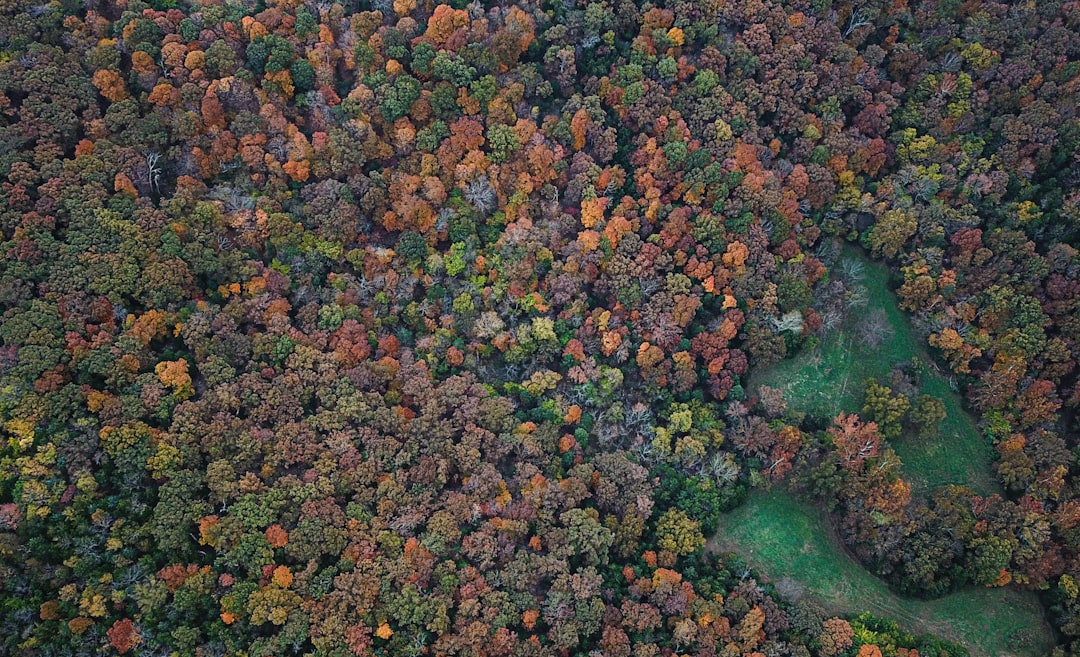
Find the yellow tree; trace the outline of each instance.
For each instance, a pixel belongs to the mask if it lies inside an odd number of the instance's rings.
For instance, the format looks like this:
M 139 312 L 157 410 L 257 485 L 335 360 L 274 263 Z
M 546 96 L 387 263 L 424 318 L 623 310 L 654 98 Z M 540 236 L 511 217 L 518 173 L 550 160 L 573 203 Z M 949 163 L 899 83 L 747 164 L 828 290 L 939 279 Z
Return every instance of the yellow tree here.
M 676 509 L 669 509 L 659 520 L 657 528 L 658 544 L 660 548 L 678 555 L 686 555 L 694 552 L 704 545 L 705 539 L 701 532 L 700 523 L 688 517 L 683 511 Z

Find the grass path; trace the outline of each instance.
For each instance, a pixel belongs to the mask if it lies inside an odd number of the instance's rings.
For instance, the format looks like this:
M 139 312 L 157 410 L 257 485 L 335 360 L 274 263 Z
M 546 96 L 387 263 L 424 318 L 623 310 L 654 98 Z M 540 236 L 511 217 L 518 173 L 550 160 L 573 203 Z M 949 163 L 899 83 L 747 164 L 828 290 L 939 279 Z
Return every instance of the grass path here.
M 870 377 L 887 384 L 890 372 L 896 364 L 917 362 L 923 371 L 921 392 L 934 396 L 944 402 L 947 415 L 937 437 L 925 441 L 908 434 L 892 442 L 892 446 L 904 463 L 906 474 L 918 490 L 924 491 L 946 483 L 966 484 L 982 494 L 1000 492 L 999 486 L 991 468 L 992 451 L 964 408 L 959 395 L 935 365 L 889 288 L 889 272 L 884 264 L 867 260 L 858 249 L 845 248 L 845 257 L 857 257 L 863 262 L 869 301 L 867 308 L 855 310 L 845 323 L 824 338 L 817 347 L 755 372 L 749 382 L 749 390 L 765 385 L 782 390 L 790 408 L 829 419 L 841 411 L 856 412 L 862 409 L 864 382 Z M 853 335 L 859 321 L 872 311 L 879 309 L 885 313 L 894 335 L 875 352 L 869 352 L 857 345 Z
M 1046 654 L 1054 643 L 1036 595 L 1011 588 L 971 588 L 930 602 L 899 597 L 846 553 L 831 531 L 827 516 L 782 490 L 753 493 L 745 504 L 724 517 L 717 535 L 709 541 L 707 549 L 736 552 L 746 558 L 750 565 L 768 581 L 792 580 L 833 614 L 855 614 L 867 611 L 895 620 L 915 633 L 930 633 L 967 646 L 974 657 L 1033 657 Z

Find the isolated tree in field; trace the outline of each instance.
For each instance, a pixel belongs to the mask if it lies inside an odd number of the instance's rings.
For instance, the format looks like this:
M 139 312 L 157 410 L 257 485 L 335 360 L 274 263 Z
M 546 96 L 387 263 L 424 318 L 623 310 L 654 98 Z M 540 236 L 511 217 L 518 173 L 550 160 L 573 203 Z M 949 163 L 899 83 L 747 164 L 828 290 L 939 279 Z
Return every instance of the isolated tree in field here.
M 855 335 L 858 344 L 869 351 L 875 352 L 884 344 L 893 339 L 894 331 L 884 310 L 879 308 L 875 308 L 865 315 L 861 314 L 856 318 Z
M 908 414 L 910 421 L 916 426 L 919 437 L 928 438 L 937 436 L 939 431 L 941 422 L 947 417 L 945 406 L 942 401 L 930 395 L 922 394 L 917 397 Z
M 877 423 L 878 429 L 881 437 L 890 440 L 898 438 L 902 430 L 902 421 L 911 406 L 910 400 L 904 395 L 895 393 L 888 386 L 880 384 L 874 379 L 867 380 L 864 404 L 862 411 L 863 415 Z

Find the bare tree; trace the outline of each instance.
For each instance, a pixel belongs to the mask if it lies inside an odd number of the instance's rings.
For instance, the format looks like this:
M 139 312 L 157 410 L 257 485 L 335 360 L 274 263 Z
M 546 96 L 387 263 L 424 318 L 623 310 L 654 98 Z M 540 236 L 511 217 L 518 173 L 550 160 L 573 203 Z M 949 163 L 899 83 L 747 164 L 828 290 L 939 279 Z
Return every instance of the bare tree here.
M 869 297 L 867 289 L 863 286 L 860 285 L 853 288 L 847 292 L 845 299 L 846 304 L 849 310 L 864 307 L 869 303 Z
M 842 276 L 847 280 L 853 282 L 857 282 L 862 281 L 865 275 L 865 270 L 861 261 L 856 258 L 849 257 L 840 261 L 840 271 Z
M 495 191 L 486 176 L 482 175 L 467 185 L 464 191 L 465 199 L 479 212 L 485 215 L 495 209 L 497 199 Z
M 829 240 L 824 240 L 819 243 L 815 249 L 815 257 L 820 261 L 827 266 L 831 266 L 835 261 L 839 253 L 836 242 Z M 807 206 L 807 213 L 812 209 Z M 799 211 L 802 211 L 801 206 Z
M 856 326 L 855 335 L 859 344 L 870 351 L 876 351 L 887 341 L 893 337 L 893 329 L 889 324 L 885 311 L 881 309 L 874 309 Z
M 807 588 L 797 581 L 789 577 L 783 577 L 774 584 L 776 592 L 785 599 L 791 602 L 799 602 L 804 596 Z
M 149 151 L 144 154 L 147 171 L 147 183 L 152 191 L 156 191 L 160 194 L 159 181 L 162 170 L 159 165 L 160 158 L 160 154 L 154 151 Z
M 821 323 L 821 332 L 826 333 L 830 332 L 838 328 L 843 319 L 843 316 L 841 312 L 835 309 L 830 309 L 820 313 Z
M 788 408 L 782 390 L 763 385 L 758 388 L 759 399 L 762 407 L 769 418 L 775 418 L 784 414 Z
M 255 198 L 237 187 L 229 185 L 215 187 L 209 192 L 208 197 L 220 201 L 224 204 L 226 212 L 236 212 L 253 210 L 255 206 Z
M 791 311 L 779 317 L 770 317 L 769 322 L 775 332 L 780 333 L 787 331 L 797 333 L 801 332 L 803 325 L 803 315 L 798 311 Z
M 647 405 L 641 402 L 636 402 L 626 414 L 625 421 L 628 427 L 635 430 L 652 424 L 653 420 L 652 412 Z
M 873 16 L 873 12 L 866 8 L 861 8 L 853 11 L 849 18 L 848 24 L 841 36 L 846 39 L 856 30 L 862 27 L 872 24 Z
M 958 72 L 963 62 L 961 55 L 953 50 L 944 55 L 940 63 L 941 70 L 948 72 Z
M 734 481 L 738 478 L 740 471 L 739 466 L 730 453 L 720 454 L 718 453 L 713 456 L 703 468 L 703 472 L 712 477 L 717 486 L 721 487 Z

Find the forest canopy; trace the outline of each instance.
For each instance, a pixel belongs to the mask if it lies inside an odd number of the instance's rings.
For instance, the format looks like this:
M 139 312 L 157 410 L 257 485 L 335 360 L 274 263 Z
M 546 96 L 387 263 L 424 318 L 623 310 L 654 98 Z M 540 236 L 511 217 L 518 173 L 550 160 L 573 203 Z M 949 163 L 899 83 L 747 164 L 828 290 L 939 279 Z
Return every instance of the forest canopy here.
M 982 0 L 513 0 L 309 0 L 0 0 L 0 655 L 513 655 L 902 657 L 967 655 L 968 649 L 868 613 L 839 614 L 756 577 L 737 556 L 710 549 L 724 513 L 742 504 L 751 489 L 784 488 L 828 512 L 839 541 L 898 594 L 929 599 L 972 587 L 1013 587 L 1039 593 L 1061 657 L 1080 653 L 1080 117 L 1080 2 Z M 775 387 L 750 385 L 750 375 L 795 354 L 811 352 L 851 325 L 859 359 L 878 359 L 895 333 L 868 298 L 854 247 L 889 266 L 896 296 L 928 358 L 888 364 L 887 376 L 851 382 L 861 406 L 834 415 L 808 412 Z M 960 482 L 915 490 L 893 445 L 941 439 L 948 413 L 970 413 L 998 489 L 976 491 Z M 928 366 L 963 397 L 964 411 L 927 392 Z

